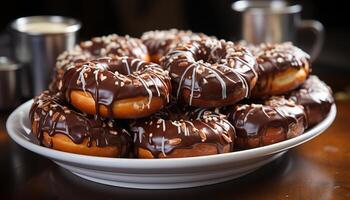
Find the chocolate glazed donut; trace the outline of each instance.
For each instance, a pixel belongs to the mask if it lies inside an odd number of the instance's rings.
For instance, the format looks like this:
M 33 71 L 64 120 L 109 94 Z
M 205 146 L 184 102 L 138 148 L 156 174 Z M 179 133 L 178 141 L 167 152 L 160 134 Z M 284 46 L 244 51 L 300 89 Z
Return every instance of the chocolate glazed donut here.
M 311 127 L 322 121 L 328 114 L 332 105 L 334 104 L 334 99 L 332 95 L 332 89 L 328 86 L 316 76 L 312 75 L 306 81 L 306 82 L 301 85 L 300 88 L 292 92 L 288 97 L 297 104 L 303 106 L 305 110 L 306 116 L 307 116 L 308 126 Z
M 169 97 L 171 90 L 170 78 L 167 72 L 161 69 L 159 65 L 152 63 L 148 63 L 139 59 L 133 59 L 125 57 L 117 58 L 103 58 L 80 64 L 69 69 L 65 73 L 63 79 L 63 90 L 68 101 L 75 107 L 80 110 L 89 114 L 95 114 L 111 118 L 125 118 L 123 119 L 138 118 L 148 116 L 164 107 L 169 101 Z
M 177 45 L 181 43 L 185 43 L 191 40 L 200 40 L 205 38 L 209 38 L 210 37 L 206 35 L 202 33 L 194 33 L 191 31 L 179 30 L 175 29 L 172 29 L 168 30 L 160 30 L 150 31 L 143 33 L 141 39 L 146 46 L 148 50 L 151 57 L 151 61 L 157 63 L 159 63 L 159 59 L 165 55 L 172 49 L 176 47 L 176 45 Z
M 138 58 L 145 61 L 149 61 L 150 60 L 147 49 L 140 39 L 129 37 L 128 35 L 124 36 L 119 36 L 115 34 L 111 34 L 111 35 L 99 37 L 95 37 L 88 41 L 81 42 L 80 45 L 76 45 L 74 49 L 64 52 L 58 56 L 55 68 L 55 72 L 53 80 L 50 86 L 50 90 L 55 91 L 61 90 L 62 84 L 62 78 L 65 70 L 73 65 L 96 59 L 102 57 L 116 57 L 127 56 L 133 58 Z
M 306 116 L 302 106 L 296 105 L 293 101 L 285 99 L 284 97 L 272 97 L 261 104 L 249 104 L 239 105 L 232 109 L 228 116 L 228 119 L 236 129 L 235 147 L 238 149 L 246 149 L 259 147 L 279 142 L 302 134 L 307 127 Z
M 200 107 L 215 107 L 233 104 L 246 97 L 249 97 L 251 89 L 255 86 L 257 75 L 254 69 L 256 64 L 256 59 L 246 49 L 239 46 L 235 46 L 232 42 L 228 42 L 221 40 L 206 39 L 199 41 L 191 41 L 185 44 L 181 44 L 162 58 L 162 66 L 168 69 L 170 75 L 174 86 L 177 98 L 181 101 L 183 101 L 189 105 Z
M 30 119 L 32 123 L 32 132 L 44 146 L 58 150 L 80 154 L 109 157 L 123 157 L 129 152 L 130 136 L 128 132 L 124 129 L 119 127 L 117 123 L 113 120 L 104 120 L 97 118 L 90 117 L 70 109 L 68 104 L 63 100 L 63 95 L 59 93 L 55 94 L 50 94 L 49 91 L 44 91 L 40 96 L 36 97 L 30 111 Z
M 274 44 L 267 44 L 263 43 L 258 46 L 248 46 L 248 47 L 256 58 L 258 63 L 256 70 L 258 74 L 258 79 L 257 83 L 252 92 L 252 97 L 264 97 L 274 95 L 280 95 L 290 91 L 296 88 L 302 84 L 307 78 L 311 70 L 311 65 L 309 55 L 300 49 L 292 45 L 292 43 L 286 42 L 288 43 Z
M 189 114 L 172 112 L 173 113 L 168 112 L 167 115 L 155 115 L 147 119 L 139 120 L 131 124 L 131 130 L 134 134 L 135 150 L 135 154 L 140 158 L 169 158 L 188 157 L 210 155 L 231 152 L 233 148 L 233 142 L 235 131 L 234 127 L 226 120 L 224 115 L 217 114 L 213 112 L 198 108 L 198 109 Z

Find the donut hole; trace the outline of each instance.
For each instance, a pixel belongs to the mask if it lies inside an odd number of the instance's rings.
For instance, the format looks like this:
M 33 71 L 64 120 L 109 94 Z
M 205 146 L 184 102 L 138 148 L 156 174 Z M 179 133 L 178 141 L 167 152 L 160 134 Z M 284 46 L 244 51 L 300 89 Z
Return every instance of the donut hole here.
M 205 107 L 222 106 L 233 104 L 244 98 L 249 96 L 251 90 L 255 84 L 257 79 L 257 75 L 254 68 L 256 64 L 255 58 L 247 51 L 243 48 L 236 46 L 231 42 L 227 42 L 223 40 L 203 40 L 201 41 L 191 41 L 185 44 L 181 44 L 174 50 L 168 53 L 162 60 L 162 65 L 169 70 L 171 76 L 175 86 L 174 94 L 180 101 L 182 100 L 191 106 Z M 201 103 L 206 101 L 212 103 Z

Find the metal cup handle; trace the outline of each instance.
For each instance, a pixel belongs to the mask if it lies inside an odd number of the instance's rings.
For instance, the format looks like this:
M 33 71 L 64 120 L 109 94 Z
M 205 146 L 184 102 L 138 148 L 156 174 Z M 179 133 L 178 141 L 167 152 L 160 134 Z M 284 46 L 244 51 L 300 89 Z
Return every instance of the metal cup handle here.
M 319 21 L 313 20 L 302 20 L 298 27 L 299 29 L 304 30 L 311 30 L 315 36 L 315 40 L 313 45 L 311 49 L 311 53 L 310 54 L 312 63 L 318 56 L 323 46 L 324 40 L 324 26 Z

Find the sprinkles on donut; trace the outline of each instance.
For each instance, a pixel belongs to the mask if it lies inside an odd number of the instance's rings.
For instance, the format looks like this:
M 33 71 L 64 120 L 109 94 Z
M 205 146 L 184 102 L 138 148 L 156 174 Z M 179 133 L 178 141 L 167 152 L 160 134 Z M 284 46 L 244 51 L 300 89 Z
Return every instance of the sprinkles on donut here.
M 66 103 L 61 93 L 52 94 L 48 91 L 45 91 L 33 100 L 34 102 L 31 108 L 29 116 L 32 124 L 31 128 L 32 132 L 44 146 L 58 150 L 74 153 L 97 156 L 110 157 L 125 157 L 129 151 L 130 141 L 130 136 L 127 130 L 121 127 L 115 120 L 98 118 L 78 112 L 71 108 L 69 104 Z
M 191 41 L 185 44 L 181 44 L 167 54 L 161 61 L 163 67 L 169 71 L 169 75 L 171 76 L 176 97 L 180 100 L 191 106 L 202 107 L 215 107 L 233 104 L 249 96 L 252 89 L 255 85 L 257 78 L 257 74 L 255 71 L 256 60 L 250 52 L 240 46 L 235 45 L 231 42 L 227 42 L 223 40 L 206 39 L 198 41 Z
M 173 29 L 169 30 L 145 32 L 140 39 L 115 34 L 94 38 L 76 45 L 74 49 L 62 53 L 57 59 L 54 77 L 49 90 L 35 98 L 29 114 L 32 133 L 39 141 L 41 145 L 57 150 L 93 156 L 115 157 L 158 158 L 177 158 L 220 154 L 241 150 L 260 147 L 280 142 L 303 134 L 305 130 L 318 124 L 327 116 L 334 102 L 331 89 L 316 76 L 311 75 L 311 66 L 309 55 L 291 43 L 248 45 L 243 42 L 235 43 L 210 37 L 202 33 Z
M 66 97 L 67 101 L 80 110 L 89 114 L 93 114 L 100 115 L 104 117 L 130 119 L 144 117 L 148 116 L 156 112 L 165 106 L 169 101 L 171 89 L 170 78 L 167 72 L 163 70 L 160 66 L 154 63 L 149 63 L 142 60 L 125 57 L 112 58 L 106 57 L 79 64 L 67 69 L 63 77 L 63 84 L 62 89 Z
M 257 104 L 254 103 L 238 105 L 230 110 L 228 119 L 235 128 L 236 130 L 235 147 L 238 149 L 246 149 L 259 147 L 275 143 L 301 135 L 307 127 L 306 115 L 301 105 L 297 105 L 292 101 L 280 96 L 276 96 Z
M 195 33 L 191 31 L 187 30 L 183 30 L 172 29 L 168 30 L 158 30 L 145 32 L 141 37 L 141 39 L 146 46 L 149 52 L 151 59 L 152 63 L 153 62 L 159 63 L 160 58 L 161 58 L 167 54 L 170 50 L 174 49 L 177 45 L 181 43 L 185 43 L 192 40 L 201 40 L 207 38 L 213 38 L 215 37 L 210 37 L 202 33 Z
M 152 116 L 148 119 L 139 120 L 131 124 L 131 131 L 134 135 L 135 151 L 135 155 L 140 158 L 163 158 L 188 157 L 209 155 L 225 153 L 231 152 L 233 148 L 233 143 L 235 135 L 235 128 L 226 120 L 226 116 L 204 109 L 198 108 L 190 112 L 185 112 L 178 109 L 169 110 L 159 115 Z
M 300 49 L 289 42 L 278 44 L 263 43 L 259 45 L 255 46 L 250 45 L 246 46 L 251 50 L 253 54 L 256 58 L 258 64 L 256 70 L 258 74 L 258 79 L 256 84 L 252 92 L 252 96 L 257 97 L 264 97 L 276 95 L 280 95 L 290 91 L 296 88 L 302 84 L 307 78 L 311 70 L 311 66 L 310 59 L 309 55 Z
M 62 86 L 62 78 L 64 73 L 66 69 L 72 66 L 80 63 L 89 61 L 103 57 L 116 57 L 127 56 L 133 58 L 137 58 L 146 61 L 150 60 L 147 49 L 140 39 L 130 37 L 129 35 L 124 36 L 120 36 L 115 34 L 99 37 L 95 37 L 90 40 L 82 42 L 78 45 L 75 46 L 73 50 L 66 51 L 62 53 L 58 56 L 54 72 L 54 76 L 53 80 L 50 85 L 50 90 L 55 91 L 60 91 Z

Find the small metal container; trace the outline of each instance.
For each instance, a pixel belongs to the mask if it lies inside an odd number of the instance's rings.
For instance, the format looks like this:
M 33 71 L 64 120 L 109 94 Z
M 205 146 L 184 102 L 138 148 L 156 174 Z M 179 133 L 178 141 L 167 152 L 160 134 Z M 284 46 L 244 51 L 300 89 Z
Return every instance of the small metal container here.
M 47 88 L 52 76 L 52 72 L 55 65 L 56 59 L 59 54 L 66 50 L 72 49 L 77 41 L 77 34 L 81 27 L 81 23 L 77 20 L 70 18 L 59 16 L 33 16 L 29 17 L 25 17 L 17 19 L 10 24 L 10 28 L 12 44 L 12 57 L 19 63 L 23 64 L 23 77 L 22 75 L 23 83 L 21 88 L 22 90 L 22 94 L 26 97 L 32 97 L 33 95 L 37 95 Z
M 15 63 L 8 58 L 6 57 L 0 57 L 0 110 L 7 110 L 13 108 L 19 104 L 20 100 L 20 89 L 19 91 L 21 80 L 20 76 L 21 74 L 21 67 L 20 65 Z
M 310 51 L 311 59 L 314 60 L 319 54 L 323 46 L 324 34 L 324 30 L 323 26 L 319 21 L 313 20 L 305 20 L 301 18 L 302 6 L 297 4 L 293 5 L 289 5 L 287 1 L 252 0 L 241 0 L 233 3 L 232 7 L 236 12 L 240 13 L 242 25 L 241 29 L 242 39 L 246 40 L 249 43 L 258 44 L 264 42 L 278 43 L 288 41 L 297 42 L 297 33 L 301 30 L 310 31 L 314 36 L 314 41 Z

